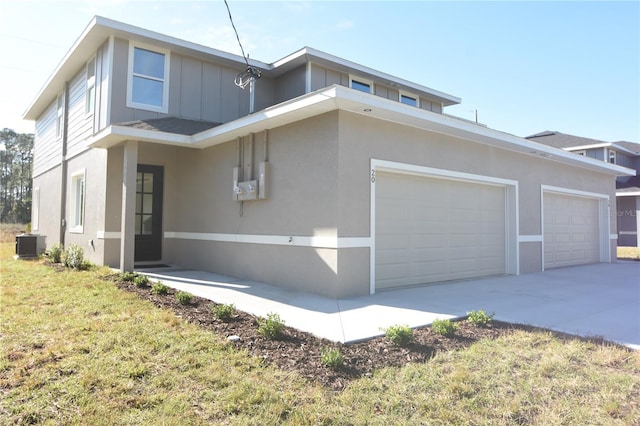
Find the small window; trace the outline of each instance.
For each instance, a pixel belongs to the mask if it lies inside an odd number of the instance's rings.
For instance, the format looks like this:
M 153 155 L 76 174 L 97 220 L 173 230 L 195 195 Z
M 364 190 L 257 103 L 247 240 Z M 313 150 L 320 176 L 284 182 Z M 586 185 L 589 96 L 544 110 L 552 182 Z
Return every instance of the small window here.
M 64 96 L 62 93 L 57 96 L 57 101 L 56 124 L 56 138 L 60 139 L 62 137 L 64 121 Z
M 419 106 L 418 97 L 412 95 L 401 93 L 400 92 L 400 96 L 399 101 L 404 104 L 412 106 L 417 107 Z
M 612 149 L 609 149 L 608 152 L 608 159 L 609 163 L 613 164 L 617 164 L 616 155 L 616 151 Z
M 83 231 L 85 206 L 85 171 L 83 170 L 72 175 L 71 184 L 71 207 L 70 211 L 71 215 L 70 220 L 70 232 L 82 233 Z
M 94 56 L 87 64 L 86 67 L 86 105 L 85 110 L 86 114 L 90 114 L 94 113 L 95 105 L 96 67 L 96 61 Z
M 32 230 L 39 231 L 39 218 L 40 196 L 40 188 L 36 186 L 33 190 L 32 201 Z
M 127 106 L 137 108 L 166 113 L 168 110 L 168 86 L 169 52 L 157 51 L 131 45 L 129 55 L 129 69 L 127 93 Z
M 362 79 L 356 78 L 351 78 L 350 83 L 350 87 L 353 89 L 361 91 L 367 93 L 372 93 L 373 82 Z

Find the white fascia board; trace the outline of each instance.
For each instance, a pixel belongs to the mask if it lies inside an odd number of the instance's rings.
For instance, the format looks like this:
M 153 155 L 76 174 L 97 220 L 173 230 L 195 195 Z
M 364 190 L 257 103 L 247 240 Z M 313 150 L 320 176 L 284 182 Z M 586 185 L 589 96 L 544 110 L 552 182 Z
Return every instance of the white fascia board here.
M 636 196 L 640 196 L 640 191 L 637 191 L 633 192 L 616 192 L 616 197 Z
M 106 128 L 95 135 L 88 139 L 88 145 L 94 148 L 108 148 L 128 140 L 132 140 L 187 147 L 193 147 L 191 136 L 152 130 L 140 129 L 116 125 L 111 125 Z

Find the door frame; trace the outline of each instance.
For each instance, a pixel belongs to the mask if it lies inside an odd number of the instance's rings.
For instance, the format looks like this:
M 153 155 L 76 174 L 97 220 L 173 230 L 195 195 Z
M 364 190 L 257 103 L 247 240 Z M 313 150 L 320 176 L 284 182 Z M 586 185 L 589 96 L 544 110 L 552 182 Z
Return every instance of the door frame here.
M 518 242 L 519 222 L 518 181 L 513 180 L 436 168 L 376 159 L 371 159 L 370 176 L 370 232 L 371 238 L 370 261 L 370 294 L 375 294 L 376 244 L 376 175 L 377 171 L 449 180 L 453 180 L 478 184 L 500 186 L 505 188 L 505 273 L 512 275 L 519 275 L 519 246 Z

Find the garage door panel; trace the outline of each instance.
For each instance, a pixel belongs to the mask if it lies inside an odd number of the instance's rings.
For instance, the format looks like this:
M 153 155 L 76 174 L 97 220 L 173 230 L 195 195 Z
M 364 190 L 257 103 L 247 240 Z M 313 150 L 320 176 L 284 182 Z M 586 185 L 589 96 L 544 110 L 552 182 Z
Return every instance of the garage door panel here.
M 599 201 L 597 199 L 554 193 L 544 193 L 544 263 L 545 269 L 574 265 L 600 262 L 600 256 Z
M 505 191 L 504 187 L 417 176 L 384 173 L 377 173 L 376 188 L 376 288 L 385 288 L 444 281 L 505 273 Z M 399 208 L 391 208 L 392 204 L 401 204 L 408 217 L 396 213 Z M 394 263 L 408 265 L 403 268 L 388 266 Z M 393 234 L 400 234 L 403 238 L 388 238 Z M 402 244 L 406 244 L 406 251 L 399 250 Z

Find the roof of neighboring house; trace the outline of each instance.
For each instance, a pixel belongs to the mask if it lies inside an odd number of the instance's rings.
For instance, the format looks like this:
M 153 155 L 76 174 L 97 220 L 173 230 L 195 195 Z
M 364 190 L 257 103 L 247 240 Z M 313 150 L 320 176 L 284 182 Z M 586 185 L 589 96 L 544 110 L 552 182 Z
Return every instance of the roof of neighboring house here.
M 157 131 L 190 136 L 210 129 L 220 125 L 220 123 L 172 117 L 166 117 L 166 118 L 139 120 L 120 123 L 116 123 L 117 125 L 137 129 Z
M 640 144 L 625 141 L 611 142 L 588 138 L 566 134 L 555 131 L 544 131 L 526 137 L 526 139 L 569 151 L 573 149 L 584 149 L 587 147 L 604 147 L 609 146 L 620 149 L 632 155 L 640 155 Z

